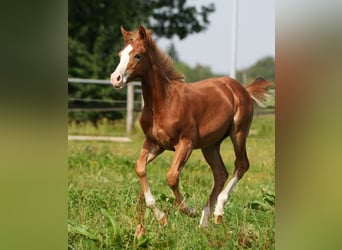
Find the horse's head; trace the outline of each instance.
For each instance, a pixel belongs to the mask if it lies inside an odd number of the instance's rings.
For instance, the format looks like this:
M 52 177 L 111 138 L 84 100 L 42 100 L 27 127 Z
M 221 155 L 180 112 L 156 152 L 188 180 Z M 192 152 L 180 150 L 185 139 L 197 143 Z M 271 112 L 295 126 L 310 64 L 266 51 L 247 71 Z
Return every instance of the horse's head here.
M 150 36 L 150 30 L 146 30 L 142 25 L 138 30 L 130 32 L 126 31 L 122 26 L 121 30 L 124 40 L 124 47 L 118 54 L 120 58 L 120 62 L 113 73 L 111 75 L 111 81 L 112 85 L 116 88 L 121 88 L 131 81 L 142 76 L 147 63 L 145 62 L 147 59 L 145 54 L 147 41 Z

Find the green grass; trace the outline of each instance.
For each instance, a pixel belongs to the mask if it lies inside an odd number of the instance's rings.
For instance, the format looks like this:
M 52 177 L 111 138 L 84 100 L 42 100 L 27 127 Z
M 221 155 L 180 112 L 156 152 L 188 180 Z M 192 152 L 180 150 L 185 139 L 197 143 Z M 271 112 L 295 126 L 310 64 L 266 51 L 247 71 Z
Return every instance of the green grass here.
M 159 207 L 168 215 L 168 225 L 162 228 L 154 218 L 150 210 L 146 210 L 145 222 L 146 236 L 138 240 L 133 237 L 137 225 L 136 216 L 136 201 L 140 186 L 139 181 L 135 174 L 134 164 L 139 154 L 142 143 L 144 137 L 139 129 L 132 137 L 133 143 L 93 142 L 69 142 L 68 201 L 69 218 L 68 223 L 68 233 L 69 249 L 138 249 L 142 248 L 155 249 L 239 249 L 243 248 L 258 249 L 275 249 L 275 174 L 274 141 L 274 116 L 258 116 L 254 119 L 247 145 L 251 167 L 242 180 L 237 184 L 225 206 L 225 222 L 216 226 L 211 219 L 208 228 L 202 229 L 198 227 L 200 217 L 190 218 L 180 212 L 174 202 L 173 194 L 166 182 L 166 174 L 174 153 L 167 151 L 148 165 L 148 176 L 150 185 Z M 180 187 L 189 205 L 201 211 L 209 196 L 213 183 L 212 173 L 198 149 L 193 154 L 181 174 Z M 221 152 L 229 173 L 233 171 L 234 154 L 230 140 L 228 139 L 222 143 Z M 105 134 L 123 134 L 123 131 L 108 131 L 108 124 L 102 124 L 95 132 L 106 130 Z M 90 130 L 89 125 L 82 125 L 77 128 L 79 134 Z M 76 131 L 76 125 L 69 125 L 69 131 Z

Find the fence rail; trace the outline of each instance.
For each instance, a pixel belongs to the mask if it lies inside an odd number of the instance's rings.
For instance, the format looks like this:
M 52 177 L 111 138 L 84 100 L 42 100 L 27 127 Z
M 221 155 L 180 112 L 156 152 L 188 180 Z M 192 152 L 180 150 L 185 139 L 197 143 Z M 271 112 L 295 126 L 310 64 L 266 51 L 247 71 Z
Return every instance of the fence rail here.
M 110 80 L 94 79 L 76 78 L 68 78 L 68 83 L 73 83 L 90 84 L 98 84 L 111 85 L 111 84 Z M 141 86 L 141 83 L 137 81 L 133 81 L 135 82 L 131 82 L 128 84 L 133 84 L 135 86 Z
M 72 101 L 95 102 L 105 103 L 118 104 L 126 104 L 126 107 L 90 107 L 86 108 L 82 107 L 68 108 L 68 112 L 77 112 L 81 111 L 90 112 L 127 111 L 126 120 L 126 130 L 127 134 L 131 134 L 133 127 L 134 123 L 133 118 L 133 112 L 141 110 L 134 109 L 134 94 L 138 92 L 141 96 L 141 108 L 143 105 L 143 99 L 141 93 L 142 93 L 140 88 L 135 89 L 135 87 L 140 87 L 142 83 L 138 82 L 131 82 L 127 84 L 127 97 L 126 101 L 112 100 L 104 100 L 94 99 L 84 98 L 86 99 L 78 98 L 69 98 L 68 101 Z M 68 78 L 68 83 L 93 84 L 111 85 L 110 80 L 93 79 L 73 78 Z
M 68 83 L 86 83 L 97 84 L 101 84 L 110 85 L 111 84 L 110 80 L 93 79 L 76 78 L 68 78 Z

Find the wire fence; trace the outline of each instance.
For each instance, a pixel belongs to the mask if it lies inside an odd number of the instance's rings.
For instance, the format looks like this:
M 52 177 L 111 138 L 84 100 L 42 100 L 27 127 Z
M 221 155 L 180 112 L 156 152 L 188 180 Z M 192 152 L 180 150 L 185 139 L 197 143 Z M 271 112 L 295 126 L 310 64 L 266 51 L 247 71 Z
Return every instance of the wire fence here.
M 127 95 L 126 100 L 105 100 L 101 99 L 81 98 L 74 98 L 72 97 L 68 98 L 68 102 L 78 102 L 79 104 L 75 104 L 71 106 L 68 105 L 68 112 L 108 112 L 121 111 L 126 112 L 126 130 L 129 135 L 132 132 L 134 123 L 133 118 L 133 112 L 137 112 L 141 111 L 143 105 L 143 101 L 141 87 L 141 82 L 131 82 L 127 84 Z M 68 78 L 68 84 L 72 83 L 83 84 L 92 84 L 111 85 L 111 82 L 108 80 L 94 79 L 72 78 Z M 141 97 L 135 100 L 135 94 L 137 94 Z M 91 103 L 98 103 L 95 105 L 88 105 Z M 105 104 L 104 106 L 101 104 Z

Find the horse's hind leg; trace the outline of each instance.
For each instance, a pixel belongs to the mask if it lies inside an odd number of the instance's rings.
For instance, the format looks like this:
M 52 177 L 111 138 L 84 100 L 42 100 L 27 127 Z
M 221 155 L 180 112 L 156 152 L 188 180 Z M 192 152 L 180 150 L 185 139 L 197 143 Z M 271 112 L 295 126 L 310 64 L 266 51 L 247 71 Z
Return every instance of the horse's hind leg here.
M 244 173 L 249 169 L 249 161 L 247 156 L 246 147 L 246 141 L 248 134 L 249 128 L 251 123 L 251 119 L 247 121 L 240 126 L 235 125 L 233 129 L 231 134 L 231 138 L 234 148 L 236 158 L 235 163 L 235 167 L 233 177 L 228 183 L 221 193 L 218 195 L 217 202 L 214 213 L 215 219 L 215 223 L 219 223 L 223 219 L 224 211 L 224 205 L 228 198 L 230 193 L 239 180 L 243 177 Z
M 214 186 L 209 198 L 209 200 L 204 208 L 202 212 L 202 216 L 200 222 L 200 227 L 207 227 L 209 218 L 217 200 L 218 195 L 221 191 L 228 177 L 228 173 L 225 167 L 220 154 L 220 143 L 215 145 L 204 149 L 202 149 L 202 153 L 207 162 L 211 167 L 214 178 Z

